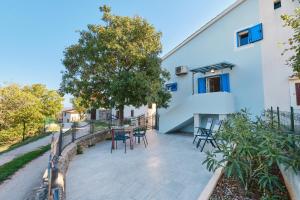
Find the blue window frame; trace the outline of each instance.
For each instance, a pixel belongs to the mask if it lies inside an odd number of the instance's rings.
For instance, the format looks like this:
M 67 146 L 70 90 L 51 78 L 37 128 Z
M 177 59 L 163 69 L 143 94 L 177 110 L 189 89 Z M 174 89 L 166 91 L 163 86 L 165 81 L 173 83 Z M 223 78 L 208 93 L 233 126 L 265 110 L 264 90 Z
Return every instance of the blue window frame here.
M 261 23 L 250 28 L 237 32 L 237 47 L 243 46 L 245 45 L 259 41 L 263 39 L 263 28 Z
M 214 76 L 204 77 L 198 79 L 198 94 L 209 93 L 213 91 L 210 90 L 213 85 L 208 85 L 211 84 L 216 84 L 214 81 L 209 81 L 212 79 L 217 80 L 220 82 L 216 85 L 219 85 L 220 86 L 218 90 L 214 90 L 213 92 L 226 92 L 230 92 L 230 81 L 229 74 L 227 73 L 218 75 Z M 219 79 L 219 80 L 214 78 L 218 77 Z
M 166 84 L 166 89 L 169 91 L 173 91 L 171 92 L 177 91 L 177 83 L 168 83 L 170 84 Z

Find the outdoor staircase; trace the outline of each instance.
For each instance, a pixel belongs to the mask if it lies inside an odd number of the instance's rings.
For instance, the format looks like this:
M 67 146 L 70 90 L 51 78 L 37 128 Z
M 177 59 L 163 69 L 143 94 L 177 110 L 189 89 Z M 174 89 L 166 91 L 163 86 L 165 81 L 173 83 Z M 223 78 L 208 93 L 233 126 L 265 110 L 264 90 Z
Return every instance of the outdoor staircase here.
M 196 94 L 188 97 L 180 103 L 171 107 L 166 110 L 162 110 L 159 113 L 159 132 L 164 133 L 172 132 L 181 128 L 185 125 L 187 121 L 191 120 L 195 114 L 229 114 L 235 112 L 234 105 L 234 99 L 232 94 L 227 92 L 216 92 L 214 93 Z

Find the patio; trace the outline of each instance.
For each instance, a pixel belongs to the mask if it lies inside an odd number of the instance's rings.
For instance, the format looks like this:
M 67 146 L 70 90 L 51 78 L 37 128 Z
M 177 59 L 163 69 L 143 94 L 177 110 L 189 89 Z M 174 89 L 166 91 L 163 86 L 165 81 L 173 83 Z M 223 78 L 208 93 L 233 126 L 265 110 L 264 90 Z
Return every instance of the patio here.
M 90 200 L 97 200 L 101 199 L 110 200 L 138 200 L 142 199 L 165 200 L 180 200 L 196 200 L 208 182 L 212 175 L 202 164 L 205 157 L 205 153 L 201 153 L 192 143 L 193 139 L 192 135 L 174 134 L 158 134 L 154 131 L 149 131 L 147 134 L 149 144 L 146 149 L 142 141 L 140 144 L 135 144 L 133 150 L 128 150 L 126 154 L 124 152 L 124 144 L 119 142 L 118 149 L 110 153 L 111 140 L 100 143 L 93 147 L 85 150 L 84 154 L 76 156 L 71 162 L 68 170 L 66 183 L 67 185 L 66 191 L 68 200 L 79 200 L 83 199 Z M 208 144 L 205 149 L 210 148 Z

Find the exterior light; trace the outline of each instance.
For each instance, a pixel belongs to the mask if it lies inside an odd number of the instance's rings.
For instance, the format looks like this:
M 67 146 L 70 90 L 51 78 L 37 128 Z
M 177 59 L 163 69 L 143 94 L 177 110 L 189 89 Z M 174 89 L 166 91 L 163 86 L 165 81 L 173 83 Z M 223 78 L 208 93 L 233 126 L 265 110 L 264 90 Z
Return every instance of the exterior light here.
M 213 67 L 210 71 L 211 73 L 215 73 L 215 69 L 214 71 Z

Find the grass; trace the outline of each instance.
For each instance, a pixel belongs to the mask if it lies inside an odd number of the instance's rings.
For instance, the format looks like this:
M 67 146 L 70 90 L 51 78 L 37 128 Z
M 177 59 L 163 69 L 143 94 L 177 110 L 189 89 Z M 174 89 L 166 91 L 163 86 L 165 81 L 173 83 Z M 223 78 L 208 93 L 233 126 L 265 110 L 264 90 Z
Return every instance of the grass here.
M 107 128 L 108 126 L 108 124 L 104 122 L 95 122 L 94 124 L 95 128 L 94 126 L 95 129 L 93 130 L 98 131 L 103 130 Z
M 21 141 L 17 143 L 11 145 L 1 146 L 0 147 L 0 155 L 4 153 L 8 152 L 12 150 L 25 145 L 40 139 L 45 137 L 51 134 L 52 134 L 52 132 L 49 132 L 41 134 L 31 137 L 28 138 L 23 141 Z
M 49 150 L 50 150 L 51 146 L 50 143 L 49 145 L 43 146 L 38 149 L 35 150 L 22 155 L 5 164 L 0 166 L 0 183 L 1 183 L 6 180 L 10 177 L 20 169 L 22 168 L 28 163 L 33 160 L 42 155 Z

